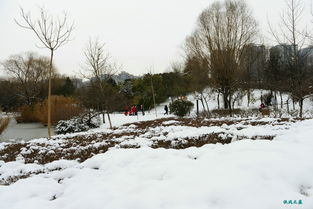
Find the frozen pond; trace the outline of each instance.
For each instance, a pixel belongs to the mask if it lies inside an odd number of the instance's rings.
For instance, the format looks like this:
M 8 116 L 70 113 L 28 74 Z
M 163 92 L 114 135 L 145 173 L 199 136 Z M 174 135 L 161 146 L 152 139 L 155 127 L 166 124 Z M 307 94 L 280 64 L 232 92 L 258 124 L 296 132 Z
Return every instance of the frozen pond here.
M 17 123 L 15 119 L 13 118 L 12 117 L 10 123 L 8 127 L 0 136 L 0 142 L 17 142 L 22 140 L 26 141 L 30 140 L 34 138 L 38 138 L 47 137 L 47 127 L 44 126 L 40 123 Z M 52 133 L 53 135 L 53 129 L 52 131 L 51 129 Z

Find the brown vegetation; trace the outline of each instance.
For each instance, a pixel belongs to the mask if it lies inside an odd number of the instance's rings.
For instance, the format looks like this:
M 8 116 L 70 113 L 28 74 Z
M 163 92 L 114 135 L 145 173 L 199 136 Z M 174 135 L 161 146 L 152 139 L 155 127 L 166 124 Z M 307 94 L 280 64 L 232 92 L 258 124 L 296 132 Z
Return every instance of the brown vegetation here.
M 18 111 L 20 114 L 17 118 L 16 116 L 16 120 L 18 123 L 29 122 L 39 122 L 37 117 L 35 113 L 34 106 L 32 105 L 25 105 L 21 106 L 18 110 Z
M 51 108 L 52 112 L 51 116 L 52 120 L 52 124 L 56 124 L 58 121 L 63 120 L 67 120 L 71 118 L 80 114 L 83 110 L 83 109 L 75 99 L 67 97 L 61 96 L 52 96 L 51 99 Z M 37 103 L 33 106 L 29 105 L 25 105 L 20 108 L 20 112 L 21 114 L 17 119 L 18 122 L 40 122 L 44 124 L 45 126 L 47 123 L 47 111 L 48 113 L 47 98 L 45 101 Z
M 0 133 L 1 135 L 3 131 L 8 127 L 10 120 L 10 118 L 8 117 L 4 117 L 6 118 L 0 118 Z
M 269 116 L 270 114 L 270 110 L 268 109 L 263 109 L 261 110 L 262 116 Z
M 156 120 L 133 123 L 132 125 L 136 127 L 135 131 L 130 129 L 122 130 L 131 124 L 127 124 L 121 127 L 122 132 L 103 133 L 87 134 L 64 137 L 63 140 L 57 138 L 47 143 L 37 143 L 31 142 L 7 144 L 0 152 L 0 159 L 6 162 L 10 161 L 14 161 L 19 154 L 25 158 L 25 163 L 31 163 L 36 162 L 43 164 L 51 162 L 60 159 L 64 159 L 84 161 L 96 154 L 106 152 L 108 148 L 116 146 L 120 148 L 138 148 L 138 146 L 124 146 L 120 145 L 121 141 L 116 139 L 124 137 L 128 139 L 133 139 L 148 132 L 150 128 L 161 126 L 170 126 L 162 123 L 174 120 L 177 122 L 170 125 L 177 125 L 194 127 L 217 126 L 239 124 L 256 126 L 269 124 L 269 122 L 262 121 L 236 120 L 215 120 L 183 118 L 164 118 Z M 144 136 L 152 142 L 151 147 L 154 148 L 163 148 L 182 149 L 194 146 L 199 147 L 205 144 L 220 143 L 225 144 L 230 143 L 233 136 L 221 137 L 224 133 L 218 133 L 210 133 L 195 137 L 188 137 L 176 139 L 169 141 L 162 139 L 155 139 L 162 135 L 166 137 L 167 133 L 152 133 L 151 136 Z M 296 120 L 285 119 L 283 120 L 278 120 L 271 125 L 280 125 L 284 122 L 295 122 Z M 255 136 L 251 139 L 266 139 L 271 140 L 275 136 Z M 24 154 L 21 154 L 21 149 L 29 151 Z M 100 143 L 100 145 L 94 146 L 92 145 L 96 143 Z M 238 136 L 237 139 L 243 139 Z
M 72 98 L 61 96 L 51 96 L 51 123 L 54 124 L 61 120 L 67 120 L 71 118 L 80 114 L 83 110 L 82 108 L 76 100 Z M 41 103 L 37 103 L 35 107 L 36 113 L 37 116 L 40 122 L 46 125 L 48 120 L 47 116 L 48 110 L 47 100 L 45 100 L 45 101 Z

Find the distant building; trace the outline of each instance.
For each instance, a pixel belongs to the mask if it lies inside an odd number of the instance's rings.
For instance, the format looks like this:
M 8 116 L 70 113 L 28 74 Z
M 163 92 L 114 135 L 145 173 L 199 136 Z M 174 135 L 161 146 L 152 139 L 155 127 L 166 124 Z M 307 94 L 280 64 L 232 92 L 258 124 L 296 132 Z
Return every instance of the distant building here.
M 113 79 L 116 84 L 123 83 L 125 80 L 129 80 L 138 78 L 138 77 L 124 71 L 122 71 L 118 74 L 112 74 L 114 75 L 105 74 L 101 76 L 101 80 L 108 80 Z M 93 77 L 89 80 L 93 81 L 97 78 Z
M 305 65 L 310 67 L 313 66 L 313 46 L 312 46 L 305 48 L 301 50 L 300 51 L 300 56 L 305 64 Z
M 310 46 L 299 50 L 297 45 L 296 47 L 296 51 L 294 51 L 294 47 L 292 45 L 282 44 L 280 45 L 278 45 L 271 48 L 270 51 L 271 56 L 275 56 L 279 59 L 279 63 L 282 64 L 287 64 L 291 62 L 295 56 L 298 56 L 299 58 L 300 63 L 304 64 L 304 66 L 313 66 L 313 46 Z
M 272 57 L 273 54 L 278 57 L 280 63 L 282 64 L 286 64 L 290 62 L 298 51 L 298 47 L 297 45 L 295 51 L 293 45 L 284 44 L 280 44 L 270 48 L 270 56 Z
M 71 78 L 72 81 L 74 86 L 77 88 L 79 88 L 83 86 L 84 84 L 83 85 L 83 80 L 78 78 Z
M 264 45 L 250 44 L 249 44 L 244 47 L 244 57 L 241 61 L 242 66 L 244 66 L 246 73 L 247 71 L 247 76 L 249 76 L 252 82 L 253 81 L 260 81 L 262 80 L 262 76 L 266 62 L 269 56 L 268 51 Z
M 137 78 L 137 77 L 131 74 L 124 71 L 121 71 L 119 74 L 115 75 L 112 76 L 113 80 L 118 84 L 118 83 L 122 83 L 126 80 L 129 80 Z

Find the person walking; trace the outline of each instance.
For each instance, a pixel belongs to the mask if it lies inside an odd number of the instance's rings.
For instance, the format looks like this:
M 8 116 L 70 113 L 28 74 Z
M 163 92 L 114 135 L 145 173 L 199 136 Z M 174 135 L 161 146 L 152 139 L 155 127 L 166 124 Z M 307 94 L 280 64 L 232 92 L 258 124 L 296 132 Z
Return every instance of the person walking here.
M 166 104 L 164 108 L 165 112 L 164 115 L 168 115 L 168 106 Z
M 132 116 L 136 116 L 137 114 L 137 109 L 135 105 L 134 105 L 131 110 L 132 115 L 131 113 Z

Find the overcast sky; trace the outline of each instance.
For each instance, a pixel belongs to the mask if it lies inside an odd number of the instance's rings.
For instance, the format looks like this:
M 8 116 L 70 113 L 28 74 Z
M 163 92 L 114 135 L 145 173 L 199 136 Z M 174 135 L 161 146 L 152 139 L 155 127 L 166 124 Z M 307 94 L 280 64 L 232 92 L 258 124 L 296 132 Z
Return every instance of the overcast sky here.
M 111 55 L 116 62 L 123 66 L 123 70 L 136 75 L 140 75 L 146 73 L 152 68 L 154 73 L 163 72 L 168 69 L 171 63 L 182 59 L 183 52 L 182 47 L 186 36 L 190 34 L 194 28 L 198 16 L 202 10 L 210 5 L 214 1 L 206 0 L 0 0 L 0 61 L 3 61 L 13 54 L 17 54 L 29 51 L 33 51 L 43 55 L 48 55 L 49 51 L 46 49 L 39 49 L 35 45 L 39 43 L 34 34 L 17 26 L 14 21 L 15 18 L 19 19 L 19 6 L 23 7 L 26 11 L 37 12 L 38 8 L 43 6 L 49 10 L 53 15 L 61 15 L 63 11 L 67 12 L 70 19 L 75 21 L 75 29 L 73 32 L 73 40 L 56 51 L 55 59 L 55 63 L 60 73 L 72 75 L 79 71 L 84 62 L 84 58 L 83 51 L 87 43 L 90 38 L 98 38 L 101 42 L 105 43 L 105 48 Z M 267 35 L 267 17 L 269 17 L 270 21 L 277 22 L 278 14 L 284 7 L 284 0 L 247 0 L 250 7 L 253 11 L 254 16 L 259 22 L 262 33 Z M 307 10 L 309 10 L 311 0 L 304 0 Z M 267 38 L 264 42 L 268 43 Z

